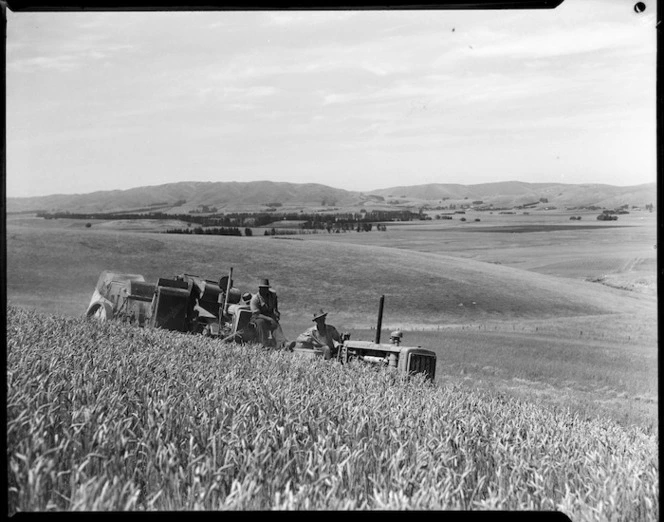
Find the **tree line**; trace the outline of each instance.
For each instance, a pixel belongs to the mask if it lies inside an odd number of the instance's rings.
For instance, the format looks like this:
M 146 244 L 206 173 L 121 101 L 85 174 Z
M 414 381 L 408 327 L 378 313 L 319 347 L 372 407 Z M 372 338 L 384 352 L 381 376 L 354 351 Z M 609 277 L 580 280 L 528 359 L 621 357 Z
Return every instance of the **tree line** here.
M 264 227 L 278 221 L 296 221 L 300 222 L 297 228 L 325 230 L 329 227 L 345 230 L 354 230 L 358 223 L 369 223 L 379 221 L 406 221 L 421 220 L 426 217 L 422 214 L 406 210 L 366 211 L 352 212 L 326 214 L 295 212 L 273 213 L 240 213 L 218 214 L 205 216 L 192 214 L 167 214 L 162 212 L 134 213 L 111 212 L 107 213 L 75 213 L 66 211 L 60 212 L 38 212 L 37 216 L 46 219 L 56 219 L 61 218 L 91 220 L 111 220 L 115 219 L 132 220 L 178 220 L 203 227 Z
M 235 236 L 242 236 L 240 229 L 236 227 L 212 227 L 208 228 L 198 227 L 193 228 L 179 228 L 167 229 L 164 233 L 171 234 L 179 234 L 202 235 L 212 235 Z M 250 233 L 244 235 L 251 235 L 251 229 L 247 229 Z

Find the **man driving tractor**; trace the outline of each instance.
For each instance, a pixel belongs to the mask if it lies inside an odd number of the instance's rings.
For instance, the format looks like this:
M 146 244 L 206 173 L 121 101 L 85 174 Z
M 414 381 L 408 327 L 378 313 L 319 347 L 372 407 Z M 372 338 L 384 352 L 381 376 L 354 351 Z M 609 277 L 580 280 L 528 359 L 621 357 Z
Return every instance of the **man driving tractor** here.
M 324 359 L 329 359 L 336 355 L 341 344 L 341 336 L 335 327 L 326 323 L 327 313 L 321 309 L 313 314 L 313 320 L 316 324 L 298 336 L 295 342 L 295 347 L 300 348 L 319 349 L 323 351 Z

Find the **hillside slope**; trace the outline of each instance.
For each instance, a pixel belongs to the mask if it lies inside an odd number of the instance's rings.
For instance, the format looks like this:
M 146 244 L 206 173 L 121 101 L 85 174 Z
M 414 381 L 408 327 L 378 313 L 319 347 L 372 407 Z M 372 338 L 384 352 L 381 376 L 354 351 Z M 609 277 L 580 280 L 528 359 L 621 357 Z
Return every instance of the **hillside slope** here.
M 512 181 L 471 185 L 445 184 L 433 184 L 395 187 L 373 191 L 370 193 L 388 198 L 402 198 L 425 201 L 445 200 L 469 203 L 480 200 L 485 204 L 491 203 L 495 206 L 511 206 L 527 204 L 545 199 L 547 204 L 555 206 L 595 206 L 613 208 L 626 204 L 640 206 L 656 202 L 656 183 L 625 187 L 599 184 L 528 183 Z
M 214 206 L 220 211 L 253 211 L 264 210 L 272 203 L 295 206 L 314 206 L 342 204 L 356 204 L 360 201 L 359 194 L 318 184 L 302 184 L 266 181 L 255 182 L 185 182 L 135 188 L 126 190 L 103 191 L 87 194 L 57 195 L 29 198 L 7 198 L 7 211 L 12 212 L 23 212 L 31 210 L 84 212 L 111 212 L 150 208 L 154 211 L 173 213 L 186 213 L 192 210 L 197 210 L 201 205 Z
M 500 182 L 468 185 L 456 184 L 436 183 L 412 186 L 401 186 L 371 191 L 371 194 L 381 195 L 385 197 L 404 197 L 431 200 L 446 198 L 455 199 L 509 196 L 511 197 L 532 196 L 551 187 L 561 186 L 560 184 L 550 183 L 529 183 L 514 181 Z
M 186 272 L 216 280 L 232 267 L 237 287 L 255 292 L 259 278 L 268 277 L 279 294 L 284 318 L 307 317 L 313 310 L 324 306 L 338 321 L 366 326 L 374 324 L 380 295 L 386 296 L 385 315 L 392 320 L 417 323 L 438 324 L 524 318 L 545 318 L 637 312 L 655 308 L 655 299 L 586 282 L 573 281 L 494 264 L 442 255 L 363 245 L 335 245 L 322 241 L 299 241 L 267 237 L 181 236 L 93 230 L 53 229 L 48 230 L 9 227 L 7 237 L 7 289 L 9 302 L 48 310 L 57 309 L 73 315 L 83 314 L 99 274 L 104 269 L 143 274 L 150 281 Z

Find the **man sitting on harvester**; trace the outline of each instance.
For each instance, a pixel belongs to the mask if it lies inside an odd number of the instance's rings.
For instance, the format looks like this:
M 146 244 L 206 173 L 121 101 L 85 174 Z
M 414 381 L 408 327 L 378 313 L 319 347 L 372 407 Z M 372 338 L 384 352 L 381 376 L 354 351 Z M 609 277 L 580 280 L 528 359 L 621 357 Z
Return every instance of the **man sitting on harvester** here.
M 324 359 L 329 359 L 336 355 L 341 344 L 341 336 L 335 327 L 326 323 L 327 313 L 321 309 L 313 314 L 313 320 L 316 324 L 308 329 L 297 337 L 294 348 L 304 348 L 322 350 Z
M 250 309 L 252 313 L 252 317 L 251 321 L 255 327 L 259 343 L 264 347 L 273 347 L 282 348 L 286 341 L 284 334 L 279 323 L 280 315 L 278 308 L 278 300 L 276 292 L 270 288 L 269 279 L 262 279 L 259 285 L 259 290 L 257 294 L 253 295 L 250 302 Z

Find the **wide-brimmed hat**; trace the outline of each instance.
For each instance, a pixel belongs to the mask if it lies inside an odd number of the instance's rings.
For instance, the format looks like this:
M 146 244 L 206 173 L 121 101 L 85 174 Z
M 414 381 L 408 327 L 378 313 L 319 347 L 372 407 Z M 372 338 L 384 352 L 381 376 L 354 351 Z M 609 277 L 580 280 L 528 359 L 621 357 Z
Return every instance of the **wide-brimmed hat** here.
M 322 308 L 318 311 L 313 313 L 313 317 L 312 321 L 316 321 L 317 319 L 322 318 L 327 316 L 327 312 L 324 312 Z
M 242 299 L 246 302 L 251 300 L 252 296 L 252 294 L 248 292 L 246 292 L 242 294 Z
M 270 287 L 269 280 L 267 279 L 261 279 L 261 281 L 258 286 L 261 287 Z
M 401 339 L 403 337 L 403 333 L 401 331 L 397 330 L 392 332 L 391 331 L 390 338 L 397 338 Z

